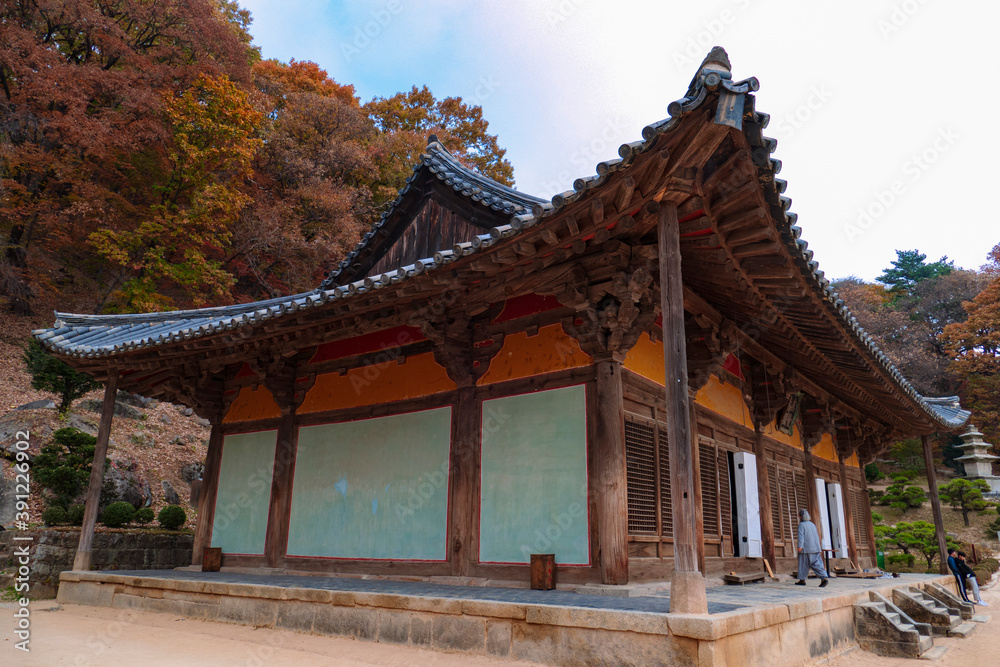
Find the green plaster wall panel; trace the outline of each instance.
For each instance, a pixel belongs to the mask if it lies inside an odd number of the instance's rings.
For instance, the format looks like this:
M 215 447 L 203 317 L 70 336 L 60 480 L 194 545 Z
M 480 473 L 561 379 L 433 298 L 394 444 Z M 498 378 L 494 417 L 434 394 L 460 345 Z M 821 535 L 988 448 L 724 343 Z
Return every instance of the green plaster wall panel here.
M 589 531 L 587 509 L 587 451 L 585 386 L 580 385 L 483 401 L 480 534 L 480 558 L 481 562 L 529 563 L 531 553 L 555 553 L 556 563 L 589 565 Z
M 303 427 L 299 430 L 288 544 L 288 555 L 360 559 L 447 560 L 448 475 L 452 408 L 444 408 L 343 423 Z
M 277 434 L 276 429 L 262 432 L 225 435 L 223 445 L 212 535 L 212 546 L 221 547 L 223 553 L 240 554 L 263 554 L 268 516 Z

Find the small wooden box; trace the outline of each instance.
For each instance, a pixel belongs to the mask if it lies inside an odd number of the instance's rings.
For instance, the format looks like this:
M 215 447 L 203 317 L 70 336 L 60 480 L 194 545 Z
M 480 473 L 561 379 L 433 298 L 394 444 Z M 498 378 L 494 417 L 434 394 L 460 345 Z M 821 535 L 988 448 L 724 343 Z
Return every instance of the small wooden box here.
M 532 590 L 548 590 L 555 589 L 555 567 L 554 554 L 531 554 L 531 580 L 530 585 Z
M 206 547 L 204 551 L 202 567 L 202 572 L 215 572 L 220 571 L 221 566 L 222 552 L 221 548 Z

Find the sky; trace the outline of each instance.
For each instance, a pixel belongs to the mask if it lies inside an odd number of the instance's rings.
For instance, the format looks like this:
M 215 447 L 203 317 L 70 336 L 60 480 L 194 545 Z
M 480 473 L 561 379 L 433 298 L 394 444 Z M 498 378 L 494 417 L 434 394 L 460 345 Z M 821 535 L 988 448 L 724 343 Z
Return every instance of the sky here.
M 736 81 L 755 76 L 760 84 L 755 108 L 772 116 L 764 134 L 779 140 L 775 154 L 806 241 L 829 279 L 855 276 L 872 281 L 896 258 L 895 250 L 919 249 L 933 262 L 945 255 L 962 268 L 979 268 L 1000 237 L 996 206 L 1000 132 L 995 128 L 1000 89 L 990 78 L 997 72 L 996 26 L 1000 23 L 1000 3 L 929 0 L 842 0 L 838 3 L 783 0 L 709 0 L 704 2 L 563 0 L 389 0 L 328 2 L 321 0 L 239 0 L 254 16 L 250 31 L 265 58 L 315 61 L 337 82 L 354 85 L 362 102 L 426 84 L 438 98 L 457 96 L 480 107 L 513 166 L 517 189 L 545 198 L 572 188 L 573 179 L 594 174 L 598 162 L 616 157 L 620 144 L 641 139 L 642 127 L 668 117 L 667 104 L 683 96 L 704 55 L 716 44 L 726 48 Z

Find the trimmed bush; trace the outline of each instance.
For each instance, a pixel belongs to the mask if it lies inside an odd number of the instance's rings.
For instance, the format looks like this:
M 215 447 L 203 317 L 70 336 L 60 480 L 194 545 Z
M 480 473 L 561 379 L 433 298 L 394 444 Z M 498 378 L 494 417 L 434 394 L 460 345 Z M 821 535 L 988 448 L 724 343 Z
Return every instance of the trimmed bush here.
M 884 477 L 877 464 L 873 462 L 868 464 L 864 468 L 865 476 L 868 483 L 873 483 Z
M 154 511 L 148 507 L 143 507 L 136 511 L 134 521 L 142 525 L 150 524 L 155 517 Z
M 49 507 L 42 512 L 42 519 L 46 526 L 50 526 L 67 523 L 67 512 L 61 507 L 57 505 Z
M 75 504 L 69 508 L 67 515 L 67 520 L 69 524 L 76 526 L 82 526 L 85 512 L 85 505 Z
M 907 567 L 913 567 L 915 560 L 915 554 L 891 554 L 886 557 L 886 564 L 901 564 Z
M 183 526 L 186 521 L 186 514 L 182 507 L 178 505 L 169 505 L 160 510 L 157 519 L 161 526 L 168 530 L 175 530 Z
M 135 509 L 130 503 L 123 501 L 118 501 L 107 506 L 101 515 L 101 523 L 108 527 L 115 528 L 119 527 L 132 521 L 135 515 Z

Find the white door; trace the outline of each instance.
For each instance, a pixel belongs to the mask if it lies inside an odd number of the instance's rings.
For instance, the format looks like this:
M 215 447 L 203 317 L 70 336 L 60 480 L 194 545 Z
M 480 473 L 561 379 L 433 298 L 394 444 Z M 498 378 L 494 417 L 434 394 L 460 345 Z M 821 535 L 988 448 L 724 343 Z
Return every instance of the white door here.
M 733 456 L 733 473 L 736 494 L 735 503 L 737 515 L 737 529 L 738 533 L 735 537 L 738 555 L 744 557 L 762 557 L 762 551 L 759 503 L 757 481 L 756 459 L 754 454 L 746 452 L 735 452 Z
M 820 478 L 815 478 L 815 483 L 819 508 L 819 517 L 814 517 L 814 521 L 821 533 L 821 546 L 823 550 L 828 550 L 832 549 L 830 518 L 827 499 L 826 481 Z
M 830 508 L 831 532 L 832 541 L 838 557 L 843 558 L 848 558 L 847 531 L 842 486 L 838 483 L 826 483 L 828 502 Z

